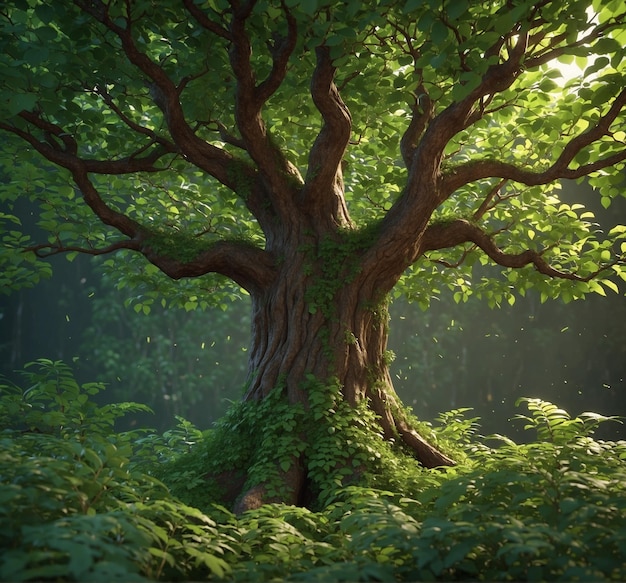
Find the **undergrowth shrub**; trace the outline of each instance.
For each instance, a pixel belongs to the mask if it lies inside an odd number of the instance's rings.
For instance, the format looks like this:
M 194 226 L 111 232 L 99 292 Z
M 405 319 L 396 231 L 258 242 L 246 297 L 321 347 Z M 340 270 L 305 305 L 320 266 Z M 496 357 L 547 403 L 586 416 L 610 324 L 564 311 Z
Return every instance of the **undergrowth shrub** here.
M 574 418 L 554 405 L 537 399 L 519 400 L 529 413 L 516 416 L 535 437 L 521 445 L 503 436 L 477 437 L 477 420 L 465 418 L 466 409 L 444 413 L 436 424 L 422 428 L 436 433 L 440 442 L 465 449 L 465 458 L 455 467 L 432 471 L 400 466 L 399 455 L 383 455 L 376 437 L 353 448 L 373 470 L 362 484 L 320 482 L 320 491 L 325 485 L 324 506 L 316 510 L 273 504 L 236 516 L 224 507 L 206 504 L 199 479 L 206 470 L 207 454 L 228 458 L 233 466 L 252 459 L 262 469 L 265 462 L 246 441 L 255 430 L 257 442 L 278 436 L 280 418 L 263 434 L 255 415 L 230 414 L 221 423 L 239 431 L 201 432 L 181 418 L 177 427 L 160 436 L 147 431 L 114 432 L 114 419 L 141 406 L 128 404 L 99 407 L 89 398 L 103 387 L 96 384 L 78 386 L 66 364 L 41 359 L 25 370 L 25 389 L 2 382 L 0 404 L 0 581 L 135 581 L 158 580 L 284 581 L 547 580 L 625 580 L 626 572 L 622 549 L 626 547 L 626 443 L 595 440 L 592 432 L 609 418 L 587 412 Z M 156 476 L 169 480 L 186 501 L 174 496 Z M 284 420 L 285 432 L 300 420 L 298 410 Z M 185 497 L 196 496 L 199 508 L 189 504 Z M 340 436 L 359 437 L 341 429 Z M 326 409 L 321 407 L 320 428 Z
M 148 440 L 156 446 L 149 456 L 146 451 L 146 436 L 139 432 L 115 433 L 114 421 L 129 411 L 148 410 L 145 406 L 133 403 L 99 406 L 89 398 L 104 388 L 100 383 L 90 383 L 79 386 L 68 366 L 61 362 L 42 359 L 28 365 L 24 372 L 26 390 L 6 381 L 0 385 L 0 581 L 138 581 L 163 578 L 174 580 L 200 577 L 223 576 L 230 568 L 219 555 L 224 552 L 219 543 L 214 544 L 216 524 L 199 511 L 173 499 L 164 485 L 146 472 L 158 462 L 183 453 L 187 444 L 180 436 L 191 429 L 184 424 L 176 432 Z
M 180 456 L 166 460 L 154 470 L 175 495 L 187 503 L 208 511 L 212 504 L 224 502 L 224 487 L 210 478 L 230 472 L 240 473 L 243 489 L 262 482 L 268 485 L 268 497 L 281 498 L 283 483 L 278 470 L 287 471 L 302 454 L 308 474 L 310 506 L 317 510 L 324 508 L 337 490 L 352 485 L 406 492 L 417 483 L 422 488 L 430 481 L 439 482 L 429 471 L 416 464 L 411 452 L 402 444 L 386 440 L 374 414 L 364 402 L 354 407 L 344 401 L 339 383 L 323 383 L 311 376 L 305 388 L 308 394 L 309 409 L 286 402 L 279 387 L 262 400 L 236 403 L 211 431 L 204 433 L 197 446 Z M 477 427 L 476 419 L 463 418 L 464 408 L 440 415 L 435 426 L 411 418 L 412 422 L 430 442 L 436 443 L 461 463 L 466 457 L 465 449 Z

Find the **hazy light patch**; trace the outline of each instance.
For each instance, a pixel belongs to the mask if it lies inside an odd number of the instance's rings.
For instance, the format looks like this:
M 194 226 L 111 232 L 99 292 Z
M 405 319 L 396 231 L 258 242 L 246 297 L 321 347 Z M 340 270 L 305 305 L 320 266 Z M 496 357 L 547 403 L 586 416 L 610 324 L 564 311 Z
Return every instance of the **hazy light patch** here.
M 567 64 L 557 60 L 554 60 L 548 64 L 549 68 L 557 69 L 561 74 L 564 81 L 567 82 L 573 79 L 579 78 L 583 79 L 584 69 L 580 68 L 576 63 Z M 587 66 L 593 62 L 589 57 L 587 60 Z
M 550 68 L 557 69 L 561 74 L 563 78 L 564 84 L 574 79 L 589 80 L 597 76 L 598 72 L 595 72 L 587 78 L 584 74 L 585 70 L 595 63 L 596 59 L 599 55 L 590 53 L 585 57 L 577 57 L 565 55 L 552 61 L 546 65 Z M 579 32 L 577 36 L 577 41 L 580 41 L 591 32 L 593 28 L 599 24 L 599 19 L 597 13 L 591 5 L 586 11 L 588 20 L 588 25 L 586 29 Z

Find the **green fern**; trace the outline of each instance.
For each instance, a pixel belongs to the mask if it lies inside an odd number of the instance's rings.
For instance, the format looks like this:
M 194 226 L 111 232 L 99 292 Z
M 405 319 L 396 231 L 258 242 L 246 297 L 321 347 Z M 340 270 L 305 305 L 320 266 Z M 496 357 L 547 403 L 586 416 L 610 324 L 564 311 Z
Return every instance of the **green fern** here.
M 519 414 L 514 416 L 513 419 L 526 421 L 525 429 L 535 429 L 539 440 L 546 441 L 556 444 L 565 444 L 582 437 L 586 437 L 592 434 L 601 422 L 614 421 L 621 423 L 620 417 L 616 416 L 607 417 L 596 413 L 586 412 L 573 419 L 568 412 L 547 401 L 536 398 L 530 398 L 522 397 L 516 401 L 516 407 L 525 402 L 531 416 Z

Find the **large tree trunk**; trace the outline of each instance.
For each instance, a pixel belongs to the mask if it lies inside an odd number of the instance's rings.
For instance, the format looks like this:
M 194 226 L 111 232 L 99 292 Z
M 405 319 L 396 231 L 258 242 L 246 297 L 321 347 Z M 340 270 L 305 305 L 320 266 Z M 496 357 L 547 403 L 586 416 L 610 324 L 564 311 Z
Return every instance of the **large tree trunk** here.
M 368 285 L 369 278 L 354 272 L 354 258 L 331 251 L 325 256 L 300 248 L 283 262 L 282 271 L 275 284 L 262 295 L 253 296 L 253 337 L 250 356 L 250 374 L 245 401 L 262 401 L 277 387 L 281 387 L 282 398 L 292 406 L 309 408 L 309 387 L 311 378 L 341 386 L 341 398 L 353 407 L 364 401 L 375 413 L 384 439 L 392 439 L 410 449 L 417 462 L 429 468 L 453 464 L 452 460 L 425 441 L 410 425 L 392 386 L 386 353 L 388 320 L 385 291 L 379 291 Z M 268 495 L 267 485 L 262 483 L 249 484 L 239 497 L 235 510 L 242 511 L 274 500 L 296 505 L 304 503 L 307 480 L 306 452 L 294 452 L 289 469 L 279 469 L 285 487 L 280 496 Z M 308 436 L 300 435 L 305 442 Z

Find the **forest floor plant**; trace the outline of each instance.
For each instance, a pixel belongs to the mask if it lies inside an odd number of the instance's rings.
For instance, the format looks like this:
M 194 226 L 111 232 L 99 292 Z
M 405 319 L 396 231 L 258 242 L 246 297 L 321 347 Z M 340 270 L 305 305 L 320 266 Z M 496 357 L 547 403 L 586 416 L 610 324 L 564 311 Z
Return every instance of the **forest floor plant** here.
M 517 416 L 534 435 L 521 445 L 504 436 L 478 437 L 476 419 L 466 419 L 467 409 L 444 413 L 430 429 L 442 448 L 451 450 L 459 464 L 439 471 L 425 470 L 398 454 L 390 455 L 383 440 L 364 442 L 354 424 L 329 434 L 324 414 L 346 415 L 340 404 L 321 400 L 311 413 L 317 423 L 318 434 L 304 436 L 299 424 L 308 420 L 303 411 L 286 410 L 281 426 L 261 428 L 255 420 L 263 417 L 254 407 L 270 407 L 269 401 L 236 406 L 215 429 L 203 433 L 184 420 L 162 436 L 146 430 L 116 433 L 115 419 L 146 407 L 134 403 L 98 406 L 91 398 L 104 387 L 96 382 L 78 386 L 69 367 L 63 363 L 40 359 L 25 369 L 25 389 L 8 382 L 0 383 L 0 581 L 184 581 L 195 580 L 247 581 L 584 580 L 625 580 L 626 566 L 621 549 L 626 548 L 626 442 L 595 440 L 592 434 L 599 424 L 612 419 L 588 412 L 574 417 L 550 403 L 536 399 L 519 399 L 529 413 Z M 208 454 L 225 471 L 234 469 L 250 452 L 224 440 L 236 422 L 241 432 L 258 431 L 259 440 L 285 439 L 285 452 L 306 438 L 319 444 L 307 466 L 314 469 L 330 462 L 337 471 L 310 476 L 314 504 L 310 508 L 272 504 L 238 515 L 210 501 L 211 490 L 204 477 Z M 267 473 L 269 466 L 260 455 L 254 461 L 255 471 Z

